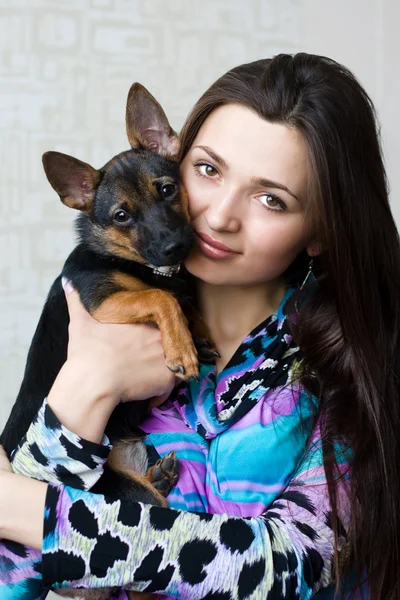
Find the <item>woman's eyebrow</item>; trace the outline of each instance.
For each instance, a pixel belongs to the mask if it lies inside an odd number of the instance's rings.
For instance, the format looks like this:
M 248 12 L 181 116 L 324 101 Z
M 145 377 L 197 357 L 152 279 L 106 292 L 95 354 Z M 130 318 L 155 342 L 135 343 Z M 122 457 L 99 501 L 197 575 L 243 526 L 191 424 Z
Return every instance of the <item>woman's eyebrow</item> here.
M 213 151 L 210 147 L 202 145 L 198 145 L 193 147 L 193 149 L 198 148 L 203 150 L 217 163 L 221 166 L 225 168 L 229 168 L 225 160 Z
M 251 179 L 252 182 L 262 187 L 266 187 L 278 189 L 285 191 L 293 197 L 299 202 L 300 202 L 299 198 L 284 185 L 274 181 L 260 177 L 254 177 L 254 175 Z M 213 151 L 210 147 L 203 145 L 196 145 L 192 149 L 198 148 L 204 151 L 218 164 L 224 168 L 228 170 L 228 166 L 225 160 Z
M 284 185 L 274 181 L 268 179 L 257 177 L 252 177 L 251 179 L 253 183 L 262 187 L 266 187 L 280 189 L 287 192 L 289 194 L 293 197 L 299 202 L 300 202 L 299 198 L 285 186 Z

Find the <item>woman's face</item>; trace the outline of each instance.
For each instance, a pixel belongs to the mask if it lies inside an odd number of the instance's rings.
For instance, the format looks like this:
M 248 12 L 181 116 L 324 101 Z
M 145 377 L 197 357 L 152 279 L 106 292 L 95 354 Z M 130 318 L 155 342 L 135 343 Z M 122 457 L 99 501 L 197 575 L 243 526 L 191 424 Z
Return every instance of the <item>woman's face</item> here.
M 208 283 L 219 285 L 254 285 L 277 279 L 312 240 L 312 233 L 304 218 L 304 210 L 307 185 L 307 167 L 305 142 L 296 130 L 283 125 L 268 122 L 246 107 L 233 104 L 216 108 L 205 121 L 181 165 L 181 175 L 189 197 L 189 210 L 196 236 L 196 243 L 185 263 L 186 268 L 196 277 Z

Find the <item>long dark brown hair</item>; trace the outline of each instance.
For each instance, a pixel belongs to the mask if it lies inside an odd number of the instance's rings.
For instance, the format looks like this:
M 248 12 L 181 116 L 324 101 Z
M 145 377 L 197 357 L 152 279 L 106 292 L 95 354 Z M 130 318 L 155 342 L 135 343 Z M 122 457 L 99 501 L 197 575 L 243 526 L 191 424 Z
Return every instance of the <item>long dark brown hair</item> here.
M 316 290 L 302 302 L 297 325 L 293 332 L 303 357 L 301 379 L 306 389 L 319 391 L 319 422 L 323 436 L 324 460 L 332 509 L 332 522 L 336 540 L 334 563 L 335 578 L 338 583 L 350 568 L 355 569 L 360 583 L 363 572 L 367 572 L 370 596 L 377 600 L 400 598 L 400 413 L 399 390 L 400 366 L 400 257 L 398 232 L 389 206 L 387 185 L 374 106 L 370 98 L 351 72 L 333 60 L 324 57 L 300 53 L 293 56 L 283 54 L 236 67 L 217 80 L 198 101 L 181 131 L 181 159 L 186 155 L 205 119 L 218 106 L 236 102 L 247 107 L 268 121 L 293 127 L 302 134 L 307 145 L 309 172 L 309 186 L 305 212 L 313 226 L 322 251 L 317 262 Z M 348 443 L 351 449 L 350 525 L 347 533 L 351 559 L 348 565 L 339 560 L 338 475 L 334 446 L 337 441 Z M 304 250 L 297 258 L 290 272 L 304 278 L 309 259 Z

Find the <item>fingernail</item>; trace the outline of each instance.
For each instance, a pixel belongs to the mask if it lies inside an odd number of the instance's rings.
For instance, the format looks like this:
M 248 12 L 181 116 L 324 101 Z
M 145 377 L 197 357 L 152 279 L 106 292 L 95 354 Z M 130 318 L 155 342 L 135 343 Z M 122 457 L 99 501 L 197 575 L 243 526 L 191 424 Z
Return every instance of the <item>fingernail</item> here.
M 61 284 L 62 282 L 62 286 L 66 295 L 69 295 L 73 290 L 74 292 L 74 288 L 71 282 L 67 278 L 63 277 L 62 276 Z

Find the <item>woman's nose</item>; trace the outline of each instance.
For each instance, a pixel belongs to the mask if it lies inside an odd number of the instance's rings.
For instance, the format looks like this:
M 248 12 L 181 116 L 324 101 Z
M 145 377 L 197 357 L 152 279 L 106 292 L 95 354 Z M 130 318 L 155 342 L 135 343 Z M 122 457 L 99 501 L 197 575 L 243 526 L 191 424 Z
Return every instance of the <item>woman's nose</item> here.
M 233 193 L 221 199 L 216 199 L 211 202 L 206 213 L 206 219 L 210 228 L 216 231 L 228 231 L 233 233 L 238 231 L 240 228 L 239 203 L 237 198 Z

